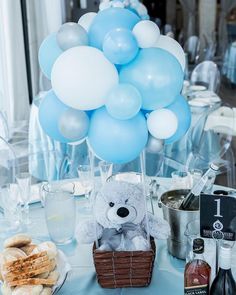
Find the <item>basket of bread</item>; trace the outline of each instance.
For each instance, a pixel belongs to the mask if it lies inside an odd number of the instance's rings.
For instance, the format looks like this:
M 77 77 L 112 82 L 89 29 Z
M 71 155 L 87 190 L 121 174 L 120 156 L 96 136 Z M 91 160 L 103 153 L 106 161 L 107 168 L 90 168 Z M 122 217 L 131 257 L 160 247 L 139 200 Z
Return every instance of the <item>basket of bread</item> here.
M 70 268 L 65 256 L 61 251 L 57 249 L 56 245 L 50 241 L 37 244 L 33 243 L 31 237 L 25 234 L 19 234 L 5 240 L 3 250 L 0 254 L 0 279 L 2 282 L 1 290 L 3 295 L 24 295 L 28 294 L 37 295 L 48 295 L 57 293 L 65 281 Z

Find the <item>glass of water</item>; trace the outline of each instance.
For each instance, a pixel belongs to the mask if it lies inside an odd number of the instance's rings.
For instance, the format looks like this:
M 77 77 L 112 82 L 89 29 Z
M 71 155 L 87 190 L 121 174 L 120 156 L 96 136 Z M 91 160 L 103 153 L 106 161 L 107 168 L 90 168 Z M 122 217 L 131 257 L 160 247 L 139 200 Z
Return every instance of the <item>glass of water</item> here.
M 74 185 L 68 186 L 56 184 L 44 184 L 41 190 L 44 200 L 44 205 L 46 221 L 49 234 L 52 241 L 59 245 L 63 245 L 72 242 L 74 237 L 76 216 L 76 212 L 74 194 Z

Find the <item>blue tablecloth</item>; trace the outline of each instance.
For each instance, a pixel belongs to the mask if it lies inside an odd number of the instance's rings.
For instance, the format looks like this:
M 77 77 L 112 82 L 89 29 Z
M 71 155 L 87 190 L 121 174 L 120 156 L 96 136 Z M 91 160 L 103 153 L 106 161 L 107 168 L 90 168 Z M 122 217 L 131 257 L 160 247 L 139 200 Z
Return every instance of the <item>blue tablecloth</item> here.
M 72 268 L 65 283 L 57 295 L 144 295 L 183 295 L 184 273 L 185 261 L 175 258 L 168 254 L 167 249 L 166 241 L 156 241 L 157 250 L 152 279 L 150 286 L 145 288 L 104 289 L 99 286 L 96 279 L 96 275 L 92 255 L 92 245 L 86 245 L 75 242 L 68 245 L 62 246 L 59 247 L 66 255 Z M 49 238 L 44 215 L 44 210 L 39 203 L 30 206 L 30 215 L 33 222 L 29 230 L 29 234 L 37 241 L 44 241 L 49 240 Z M 90 217 L 84 207 L 86 205 L 84 197 L 77 197 L 76 202 L 77 222 Z M 162 190 L 168 190 L 171 185 L 171 179 L 158 178 L 157 182 L 162 185 Z M 233 251 L 232 268 L 234 277 L 236 274 L 236 251 Z M 162 212 L 157 203 L 157 199 L 155 199 L 154 202 L 155 215 L 162 216 Z M 2 250 L 3 244 L 3 238 L 4 232 L 0 232 L 0 251 Z M 216 186 L 215 189 L 222 189 L 222 187 Z
M 106 295 L 126 295 L 124 294 L 133 295 L 183 295 L 183 276 L 185 261 L 177 259 L 169 255 L 167 251 L 166 241 L 156 241 L 157 251 L 153 272 L 152 280 L 150 286 L 145 288 L 103 289 L 98 285 L 92 256 L 92 245 L 85 245 L 75 242 L 65 246 L 58 247 L 65 253 L 72 268 L 64 285 L 57 295 Z M 30 214 L 33 224 L 29 230 L 29 232 L 33 239 L 40 241 L 44 241 L 49 240 L 44 214 L 44 210 L 39 203 L 30 206 Z M 76 200 L 77 222 L 91 216 L 84 210 L 85 202 L 83 197 L 77 197 Z M 159 216 L 160 209 L 155 201 L 155 211 Z M 0 232 L 0 252 L 3 245 L 3 240 Z
M 236 42 L 235 42 L 231 44 L 231 45 L 226 52 L 224 59 L 223 72 L 223 73 L 232 83 L 236 84 Z

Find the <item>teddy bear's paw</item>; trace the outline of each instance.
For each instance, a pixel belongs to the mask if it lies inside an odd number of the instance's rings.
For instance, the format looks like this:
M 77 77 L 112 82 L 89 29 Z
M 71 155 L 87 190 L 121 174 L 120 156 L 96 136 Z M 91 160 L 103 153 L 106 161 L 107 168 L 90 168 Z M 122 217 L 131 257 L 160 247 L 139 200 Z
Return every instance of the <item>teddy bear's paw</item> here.
M 169 237 L 170 233 L 170 227 L 168 223 L 168 222 L 163 219 L 157 217 L 150 214 L 148 214 L 148 220 L 149 232 L 151 236 L 157 239 L 166 239 Z
M 97 223 L 96 225 L 93 221 L 87 220 L 85 220 L 81 222 L 77 225 L 75 236 L 78 243 L 87 244 L 93 243 L 95 241 L 101 237 L 102 233 L 102 228 Z
M 110 246 L 108 245 L 110 244 L 105 243 L 101 245 L 97 250 L 102 251 L 111 251 L 112 250 Z
M 141 236 L 137 236 L 132 239 L 133 246 L 134 244 L 134 249 L 130 249 L 132 250 L 137 251 L 146 251 L 150 249 L 150 247 L 148 241 Z

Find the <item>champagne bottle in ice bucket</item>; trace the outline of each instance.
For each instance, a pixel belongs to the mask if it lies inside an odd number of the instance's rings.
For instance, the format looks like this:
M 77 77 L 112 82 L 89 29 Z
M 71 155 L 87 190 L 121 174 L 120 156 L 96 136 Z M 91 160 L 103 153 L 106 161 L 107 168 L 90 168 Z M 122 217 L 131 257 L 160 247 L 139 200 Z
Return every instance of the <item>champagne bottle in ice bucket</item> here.
M 218 170 L 219 170 L 219 167 L 213 163 L 211 163 L 209 168 L 206 172 L 201 178 L 194 186 L 192 189 L 183 200 L 179 208 L 181 210 L 198 210 L 199 208 L 199 197 L 202 191 L 206 193 L 211 193 L 211 188 L 215 180 L 216 175 Z

